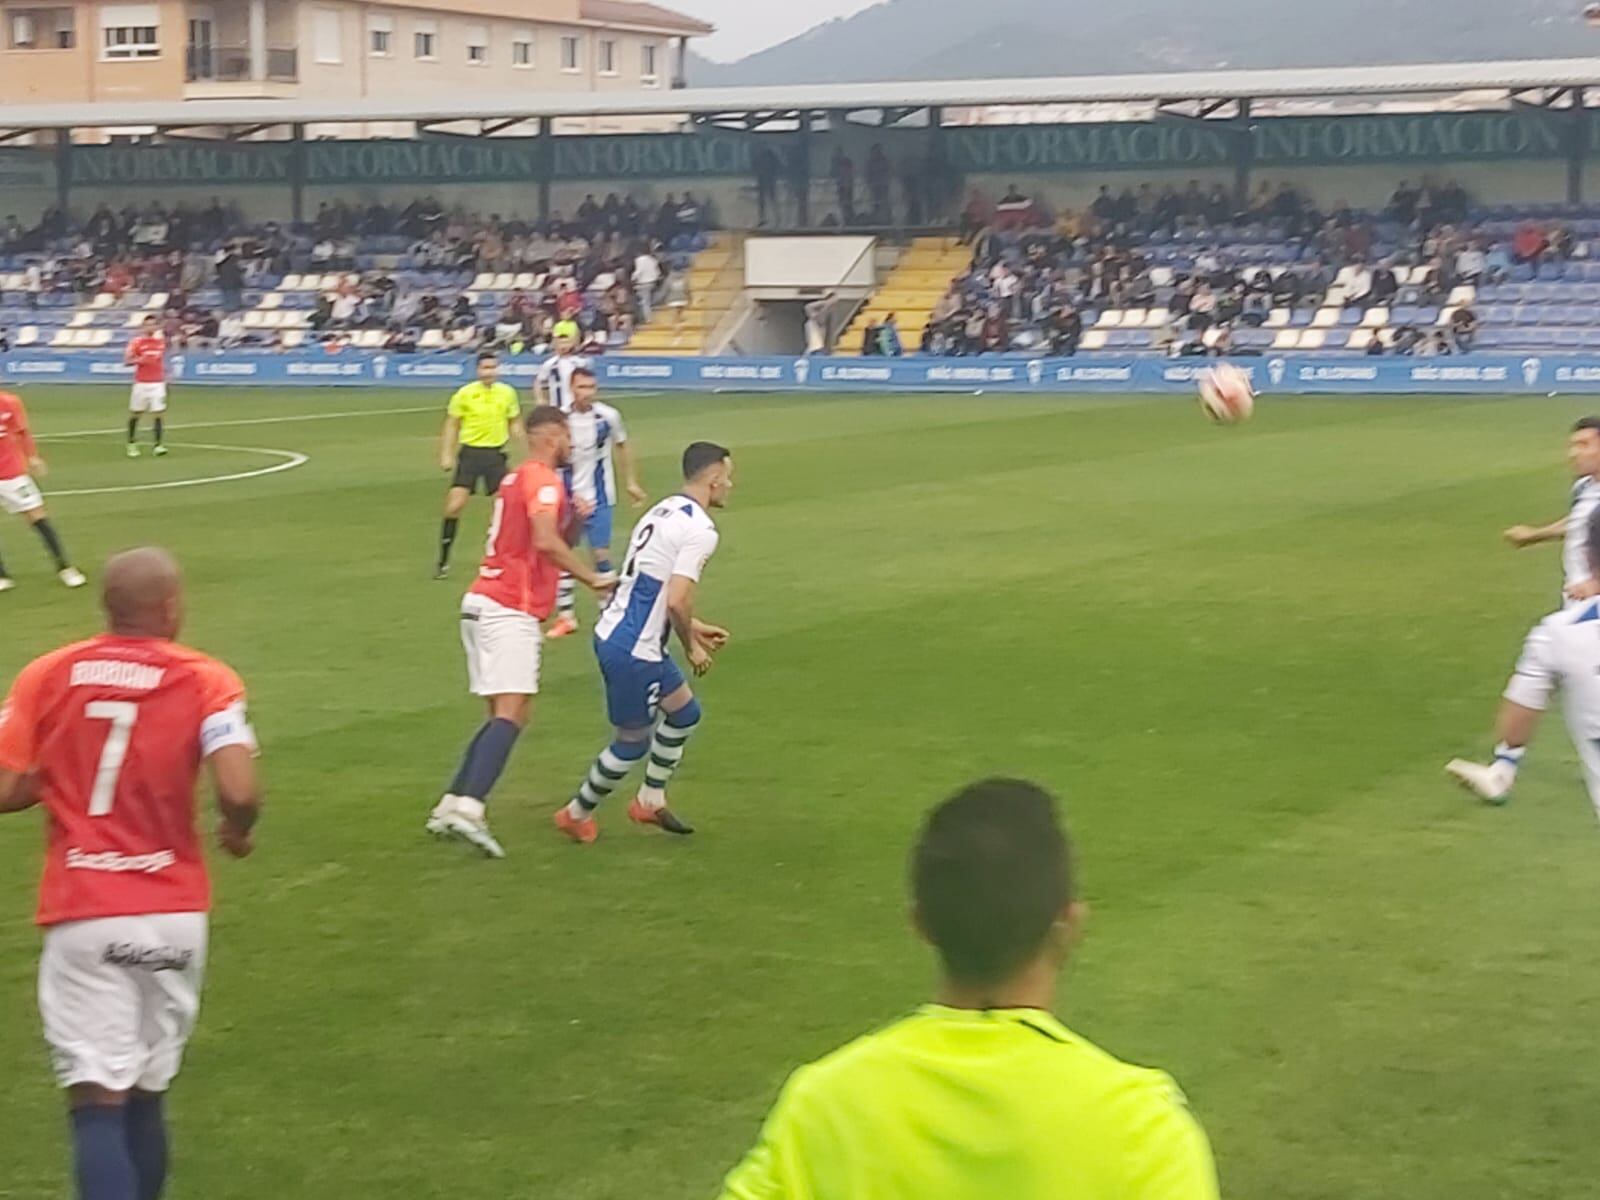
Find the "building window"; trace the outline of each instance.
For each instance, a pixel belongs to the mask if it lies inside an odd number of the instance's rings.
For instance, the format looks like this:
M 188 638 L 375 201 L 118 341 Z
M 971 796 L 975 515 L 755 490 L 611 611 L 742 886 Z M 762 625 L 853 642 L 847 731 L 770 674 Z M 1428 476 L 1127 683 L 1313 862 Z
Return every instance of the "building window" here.
M 99 9 L 102 37 L 102 58 L 110 60 L 148 59 L 159 57 L 159 11 L 155 4 L 108 4 Z
M 513 32 L 511 44 L 511 62 L 514 67 L 525 68 L 530 68 L 534 66 L 534 33 L 530 30 L 517 30 Z
M 8 11 L 9 48 L 20 50 L 45 49 L 72 49 L 76 45 L 73 10 L 69 8 L 37 8 L 33 9 L 13 9 Z
M 654 85 L 659 82 L 658 67 L 658 55 L 659 47 L 653 43 L 646 43 L 641 46 L 641 80 L 648 85 Z
M 580 38 L 575 35 L 566 35 L 561 38 L 561 70 L 565 72 L 579 72 Z
M 599 54 L 598 71 L 604 75 L 617 75 L 617 44 L 615 40 L 609 39 L 602 39 L 599 43 Z
M 387 15 L 376 14 L 368 16 L 369 52 L 372 57 L 388 57 L 392 54 L 393 40 L 393 17 Z
M 413 49 L 415 59 L 430 61 L 437 59 L 437 27 L 435 22 L 418 20 L 414 26 Z
M 484 24 L 467 25 L 465 32 L 467 62 L 472 65 L 487 65 L 489 61 L 489 28 Z
M 342 63 L 341 13 L 338 9 L 316 8 L 313 12 L 313 45 L 315 62 L 320 64 L 335 65 Z

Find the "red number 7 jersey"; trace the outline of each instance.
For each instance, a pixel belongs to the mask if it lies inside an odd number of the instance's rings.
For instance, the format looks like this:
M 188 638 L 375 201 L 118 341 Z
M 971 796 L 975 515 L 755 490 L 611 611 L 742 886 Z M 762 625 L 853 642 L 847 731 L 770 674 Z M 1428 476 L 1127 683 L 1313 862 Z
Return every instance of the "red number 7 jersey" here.
M 36 775 L 36 786 L 47 813 L 47 846 L 37 919 L 40 925 L 114 916 L 208 910 L 210 886 L 196 825 L 195 787 L 202 759 L 227 745 L 255 746 L 245 713 L 243 684 L 231 669 L 216 660 L 167 640 L 104 635 L 50 653 L 23 668 L 0 715 L 0 768 Z

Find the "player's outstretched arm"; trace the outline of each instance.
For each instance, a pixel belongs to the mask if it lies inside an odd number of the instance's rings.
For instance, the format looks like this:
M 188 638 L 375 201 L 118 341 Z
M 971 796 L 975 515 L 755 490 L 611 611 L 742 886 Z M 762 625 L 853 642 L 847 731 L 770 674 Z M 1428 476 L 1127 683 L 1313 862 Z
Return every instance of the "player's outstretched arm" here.
M 731 636 L 728 629 L 693 618 L 691 624 L 695 636 L 714 653 L 723 648 L 728 642 Z
M 619 441 L 616 446 L 616 454 L 625 484 L 625 489 L 635 507 L 642 509 L 647 503 L 649 497 L 639 481 L 635 460 L 630 443 L 626 441 Z
M 252 751 L 247 745 L 235 744 L 221 747 L 206 759 L 212 776 L 219 816 L 218 840 L 225 851 L 237 859 L 248 856 L 254 848 L 253 831 L 261 812 L 263 801 Z
M 446 417 L 441 434 L 439 463 L 442 469 L 448 472 L 454 468 L 458 448 L 461 425 L 460 418 L 452 415 Z
M 1540 527 L 1524 525 L 1515 525 L 1506 530 L 1503 536 L 1513 546 L 1520 548 L 1561 539 L 1565 534 L 1568 520 L 1564 517 L 1548 525 Z
M 35 786 L 36 776 L 30 772 L 23 772 L 4 769 L 0 769 L 0 814 L 12 813 L 24 811 L 38 803 L 38 794 Z
M 674 574 L 669 580 L 668 587 L 667 609 L 669 620 L 684 650 L 692 670 L 698 676 L 706 674 L 712 667 L 713 651 L 699 635 L 697 627 L 704 627 L 694 616 L 694 604 L 698 583 L 687 576 Z
M 615 587 L 616 579 L 615 574 L 598 572 L 578 555 L 568 543 L 559 526 L 554 512 L 548 509 L 541 509 L 531 514 L 532 534 L 536 551 L 597 593 L 604 593 Z

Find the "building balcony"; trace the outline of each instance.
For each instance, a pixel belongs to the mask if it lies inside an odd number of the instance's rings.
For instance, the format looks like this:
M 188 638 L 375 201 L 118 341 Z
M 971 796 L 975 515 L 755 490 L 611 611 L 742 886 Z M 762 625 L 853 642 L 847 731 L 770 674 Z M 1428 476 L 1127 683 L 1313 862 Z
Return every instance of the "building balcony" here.
M 298 53 L 295 47 L 265 47 L 255 53 L 248 45 L 192 44 L 186 48 L 185 67 L 185 99 L 230 99 L 281 98 L 294 95 L 298 77 Z

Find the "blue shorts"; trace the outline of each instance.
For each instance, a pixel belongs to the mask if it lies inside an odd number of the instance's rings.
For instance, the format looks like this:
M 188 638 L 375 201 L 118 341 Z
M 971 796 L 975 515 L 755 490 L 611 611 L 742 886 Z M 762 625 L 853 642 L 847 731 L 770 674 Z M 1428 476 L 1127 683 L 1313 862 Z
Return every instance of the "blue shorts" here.
M 601 504 L 583 521 L 583 536 L 590 548 L 610 548 L 612 539 L 614 506 Z
M 652 726 L 658 717 L 660 699 L 673 693 L 685 683 L 681 670 L 669 656 L 658 662 L 643 661 L 596 638 L 595 650 L 604 683 L 609 721 L 618 728 L 635 729 Z

